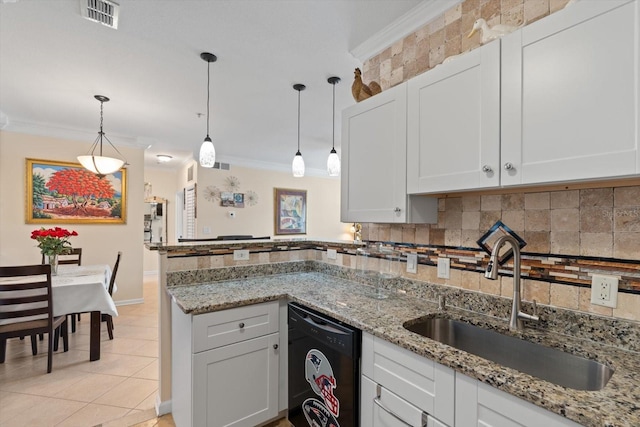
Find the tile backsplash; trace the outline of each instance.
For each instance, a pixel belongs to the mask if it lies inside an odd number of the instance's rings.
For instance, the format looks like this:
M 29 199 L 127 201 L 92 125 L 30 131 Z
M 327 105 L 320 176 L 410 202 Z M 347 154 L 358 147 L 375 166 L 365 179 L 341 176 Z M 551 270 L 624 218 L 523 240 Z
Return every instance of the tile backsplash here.
M 503 275 L 500 281 L 487 280 L 482 275 L 488 258 L 475 242 L 499 219 L 528 242 L 523 249 L 523 298 L 529 301 L 536 299 L 539 303 L 615 317 L 640 320 L 640 185 L 630 186 L 534 192 L 517 192 L 500 194 L 451 196 L 439 199 L 438 223 L 433 225 L 393 224 L 363 224 L 362 239 L 372 242 L 392 242 L 399 245 L 403 251 L 419 253 L 419 263 L 417 275 L 402 273 L 407 277 L 497 295 L 510 296 L 512 292 L 512 277 Z M 591 277 L 593 273 L 617 276 L 620 280 L 618 306 L 614 309 L 590 304 Z M 437 279 L 436 268 L 438 256 L 451 258 L 451 279 Z M 512 267 L 508 262 L 504 269 L 508 270 Z
M 363 65 L 363 79 L 366 83 L 372 80 L 379 82 L 383 90 L 390 88 L 430 69 L 441 63 L 445 58 L 472 50 L 480 46 L 480 33 L 476 32 L 471 38 L 466 37 L 471 31 L 475 21 L 479 18 L 485 19 L 489 27 L 499 24 L 504 24 L 513 26 L 526 25 L 564 8 L 570 0 L 465 0 L 438 16 L 422 27 L 393 44 L 375 56 L 365 61 Z

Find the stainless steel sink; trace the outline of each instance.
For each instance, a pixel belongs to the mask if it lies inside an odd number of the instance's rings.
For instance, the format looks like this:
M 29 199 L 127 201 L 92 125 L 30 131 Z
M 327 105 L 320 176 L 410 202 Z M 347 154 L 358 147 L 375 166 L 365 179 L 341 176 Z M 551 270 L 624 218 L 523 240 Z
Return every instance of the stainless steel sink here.
M 604 364 L 510 336 L 459 321 L 438 317 L 406 322 L 405 328 L 420 335 L 528 374 L 564 387 L 580 390 L 598 390 L 603 389 L 613 374 L 614 370 Z

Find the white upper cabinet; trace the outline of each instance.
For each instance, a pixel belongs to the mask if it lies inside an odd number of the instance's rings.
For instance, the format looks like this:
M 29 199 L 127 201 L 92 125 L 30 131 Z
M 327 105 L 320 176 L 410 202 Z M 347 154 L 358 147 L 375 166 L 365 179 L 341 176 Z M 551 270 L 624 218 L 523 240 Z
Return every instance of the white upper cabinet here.
M 640 117 L 639 108 L 640 44 L 639 29 L 640 13 L 637 1 L 608 0 L 604 1 L 579 1 L 563 10 L 502 38 L 502 129 L 501 142 L 502 164 L 501 185 L 551 183 L 629 176 L 640 172 L 640 152 L 638 145 Z
M 454 59 L 410 80 L 408 88 L 408 119 L 407 184 L 409 193 L 423 193 L 494 187 L 499 185 L 500 167 L 500 41 L 495 41 Z
M 341 222 L 376 222 L 391 223 L 420 222 L 437 222 L 437 200 L 423 197 L 412 200 L 407 196 L 406 185 L 406 141 L 407 84 L 403 83 L 344 110 L 342 120 Z

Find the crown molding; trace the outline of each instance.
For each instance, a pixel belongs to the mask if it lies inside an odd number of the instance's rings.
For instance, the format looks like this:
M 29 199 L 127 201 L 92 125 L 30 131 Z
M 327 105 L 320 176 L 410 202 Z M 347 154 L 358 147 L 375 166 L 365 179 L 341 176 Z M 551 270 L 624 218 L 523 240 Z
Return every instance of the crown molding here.
M 280 163 L 267 162 L 230 156 L 221 156 L 215 160 L 221 162 L 228 163 L 231 168 L 235 166 L 243 167 L 251 169 L 269 170 L 291 174 L 291 166 Z M 325 169 L 316 169 L 307 167 L 305 170 L 305 178 L 310 176 L 314 177 L 330 179 L 341 179 L 338 177 L 330 177 Z
M 397 41 L 405 37 L 429 22 L 436 17 L 463 1 L 461 0 L 425 0 L 418 5 L 362 43 L 351 50 L 350 53 L 361 62 L 363 62 L 379 53 L 390 46 Z
M 8 120 L 4 123 L 8 123 L 1 129 L 10 132 L 72 140 L 81 141 L 92 143 L 96 138 L 98 132 L 90 132 L 86 130 L 76 129 L 49 124 L 32 122 Z M 107 135 L 114 145 L 119 145 L 134 148 L 146 149 L 149 143 L 138 138 L 117 136 L 112 134 Z

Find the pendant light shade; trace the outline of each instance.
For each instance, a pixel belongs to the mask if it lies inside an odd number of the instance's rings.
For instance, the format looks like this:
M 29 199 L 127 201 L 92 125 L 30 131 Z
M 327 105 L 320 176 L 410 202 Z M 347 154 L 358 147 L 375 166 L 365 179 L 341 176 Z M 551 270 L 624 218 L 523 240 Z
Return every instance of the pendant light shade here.
M 296 84 L 292 87 L 298 92 L 298 132 L 297 136 L 298 144 L 298 148 L 293 160 L 292 165 L 292 172 L 294 177 L 304 177 L 305 169 L 304 161 L 301 154 L 300 149 L 300 92 L 306 88 L 306 86 L 302 84 Z
M 86 155 L 78 156 L 78 160 L 84 168 L 96 174 L 101 178 L 117 171 L 125 165 L 126 161 L 122 155 L 106 136 L 103 130 L 103 104 L 109 101 L 108 97 L 100 95 L 93 96 L 100 102 L 100 129 L 97 137 L 90 149 L 90 153 Z M 103 155 L 103 139 L 107 141 L 112 148 L 120 155 L 120 158 L 110 157 Z M 95 150 L 99 148 L 98 153 Z
M 336 177 L 340 175 L 341 167 L 340 159 L 335 149 L 335 85 L 340 82 L 340 77 L 329 77 L 328 81 L 333 87 L 333 102 L 332 131 L 333 129 L 332 138 L 332 148 L 330 152 L 329 156 L 327 160 L 327 169 L 330 176 Z
M 207 62 L 207 133 L 203 143 L 201 145 L 199 153 L 199 163 L 201 167 L 213 168 L 214 167 L 216 155 L 215 148 L 209 135 L 210 113 L 210 64 L 218 59 L 214 54 L 204 52 L 199 55 L 203 60 Z

